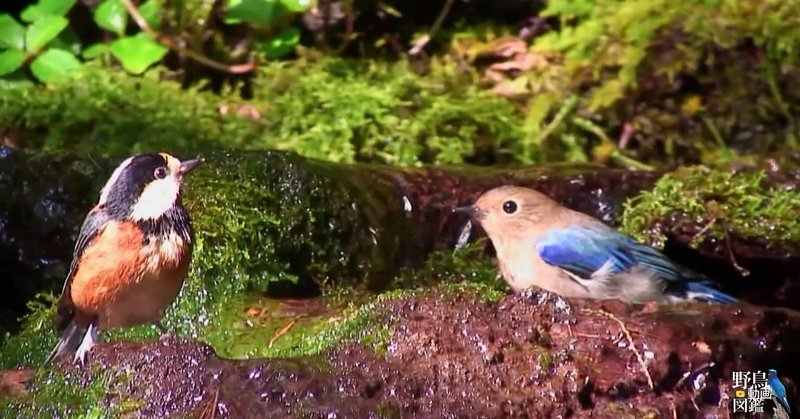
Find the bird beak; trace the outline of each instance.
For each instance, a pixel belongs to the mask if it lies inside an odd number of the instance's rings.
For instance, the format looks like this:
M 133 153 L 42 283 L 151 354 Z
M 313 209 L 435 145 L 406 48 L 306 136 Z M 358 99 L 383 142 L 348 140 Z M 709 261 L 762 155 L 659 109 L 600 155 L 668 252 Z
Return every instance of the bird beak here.
M 479 219 L 483 218 L 485 214 L 481 209 L 474 205 L 457 207 L 451 211 L 455 213 L 460 213 L 468 215 L 470 218 Z
M 189 160 L 182 161 L 180 165 L 179 171 L 182 176 L 190 172 L 194 169 L 199 165 L 205 161 L 205 159 L 201 157 L 197 157 L 197 158 Z

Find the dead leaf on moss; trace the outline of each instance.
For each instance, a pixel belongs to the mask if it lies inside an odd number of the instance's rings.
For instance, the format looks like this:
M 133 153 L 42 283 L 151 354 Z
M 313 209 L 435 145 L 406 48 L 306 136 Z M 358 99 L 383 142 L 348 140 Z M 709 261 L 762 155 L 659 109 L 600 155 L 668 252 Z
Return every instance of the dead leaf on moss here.
M 234 112 L 238 116 L 243 118 L 252 120 L 257 121 L 261 119 L 261 113 L 258 109 L 253 106 L 245 104 L 236 105 L 224 104 L 219 104 L 218 109 L 219 113 L 224 116 Z
M 29 383 L 34 374 L 34 370 L 30 369 L 18 369 L 16 370 L 8 370 L 0 371 L 0 398 L 17 397 L 27 393 L 27 383 Z

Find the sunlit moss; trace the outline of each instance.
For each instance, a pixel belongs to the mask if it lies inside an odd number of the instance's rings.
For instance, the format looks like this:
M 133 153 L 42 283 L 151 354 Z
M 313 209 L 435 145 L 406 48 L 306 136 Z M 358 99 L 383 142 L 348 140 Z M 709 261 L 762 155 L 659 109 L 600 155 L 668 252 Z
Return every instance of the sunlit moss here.
M 66 417 L 82 419 L 118 417 L 137 410 L 142 406 L 142 401 L 127 398 L 118 391 L 132 378 L 131 372 L 115 372 L 99 369 L 91 372 L 93 379 L 85 384 L 78 383 L 79 378 L 53 370 L 40 370 L 32 381 L 30 391 L 20 396 L 0 399 L 0 417 L 30 418 L 57 417 Z M 108 401 L 109 394 L 115 394 L 115 399 L 109 406 Z
M 492 261 L 479 253 L 485 243 L 480 241 L 456 251 L 436 251 L 421 268 L 403 270 L 398 280 L 391 281 L 405 254 L 418 254 L 418 245 L 400 205 L 386 206 L 386 202 L 396 198 L 395 189 L 379 177 L 364 176 L 365 167 L 350 170 L 320 162 L 306 162 L 295 155 L 282 153 L 207 154 L 208 163 L 189 178 L 183 201 L 191 213 L 197 234 L 191 273 L 178 300 L 168 311 L 164 323 L 174 333 L 183 337 L 193 337 L 211 344 L 220 355 L 236 358 L 309 356 L 350 341 L 360 343 L 380 354 L 389 343 L 393 320 L 386 309 L 393 299 L 412 297 L 439 285 L 442 297 L 468 292 L 496 301 L 507 289 Z M 24 363 L 37 368 L 58 339 L 52 325 L 56 295 L 44 294 L 30 305 L 31 314 L 26 318 L 20 333 L 5 338 L 0 349 L 0 362 L 8 369 Z M 284 314 L 263 297 L 264 290 L 276 282 L 288 283 L 300 290 L 320 287 L 324 311 L 310 315 Z M 159 333 L 150 325 L 103 334 L 103 341 L 156 339 Z M 248 313 L 248 308 L 265 308 L 272 314 L 258 325 Z M 369 284 L 391 289 L 377 297 L 366 290 Z
M 456 250 L 441 250 L 433 252 L 427 257 L 424 265 L 419 268 L 405 270 L 392 282 L 392 287 L 399 288 L 408 288 L 430 286 L 439 284 L 442 289 L 460 289 L 462 284 L 468 283 L 476 290 L 482 290 L 481 294 L 490 300 L 497 300 L 507 289 L 507 285 L 498 275 L 498 268 L 495 262 L 481 254 L 486 244 L 485 238 L 468 244 Z
M 37 366 L 52 349 L 56 342 L 56 336 L 53 327 L 55 312 L 55 305 L 56 297 L 48 293 L 39 295 L 27 304 L 30 312 L 24 321 L 20 333 L 5 336 L 0 345 L 0 368 L 11 369 L 20 365 Z
M 635 406 L 630 403 L 618 402 L 611 402 L 613 403 L 608 403 L 603 407 L 602 412 L 610 416 L 621 419 L 655 419 L 661 417 L 661 413 L 655 408 L 644 406 Z
M 452 163 L 478 159 L 512 159 L 504 151 L 508 145 L 522 140 L 521 116 L 509 102 L 490 95 L 471 85 L 454 83 L 451 79 L 418 76 L 406 65 L 328 58 L 287 63 L 266 63 L 259 71 L 253 101 L 245 101 L 233 95 L 221 96 L 197 90 L 182 90 L 177 83 L 158 80 L 154 75 L 135 77 L 93 66 L 84 67 L 75 80 L 45 88 L 31 84 L 0 83 L 0 127 L 25 131 L 26 148 L 77 149 L 82 151 L 121 154 L 158 149 L 186 152 L 223 148 L 291 150 L 305 156 L 340 162 L 368 161 L 407 165 L 429 162 Z
M 665 237 L 661 222 L 670 214 L 678 213 L 688 220 L 710 226 L 694 242 L 699 242 L 706 237 L 725 238 L 725 234 L 733 234 L 744 238 L 769 240 L 795 246 L 800 245 L 800 192 L 776 187 L 764 187 L 764 172 L 738 173 L 709 169 L 701 167 L 691 167 L 668 174 L 662 177 L 651 190 L 642 193 L 626 202 L 621 229 L 637 238 L 660 247 L 664 245 Z

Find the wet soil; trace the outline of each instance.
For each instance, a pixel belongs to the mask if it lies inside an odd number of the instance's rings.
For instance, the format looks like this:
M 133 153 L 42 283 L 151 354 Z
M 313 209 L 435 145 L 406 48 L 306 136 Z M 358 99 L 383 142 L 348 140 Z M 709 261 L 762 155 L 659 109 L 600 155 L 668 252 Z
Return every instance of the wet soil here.
M 622 418 L 665 417 L 672 418 L 727 417 L 730 407 L 732 371 L 777 368 L 790 394 L 796 394 L 800 377 L 800 365 L 793 361 L 800 353 L 800 314 L 788 310 L 700 304 L 665 306 L 650 305 L 631 307 L 615 302 L 569 300 L 538 290 L 508 296 L 496 303 L 487 302 L 469 292 L 448 293 L 432 290 L 420 296 L 387 301 L 393 323 L 387 352 L 381 356 L 353 343 L 310 359 L 237 361 L 218 358 L 210 347 L 188 340 L 170 339 L 148 342 L 114 342 L 94 348 L 88 367 L 80 370 L 64 361 L 62 367 L 85 383 L 92 379 L 98 365 L 129 377 L 121 393 L 144 402 L 138 414 L 144 417 L 184 416 L 230 418 L 283 417 L 419 417 Z

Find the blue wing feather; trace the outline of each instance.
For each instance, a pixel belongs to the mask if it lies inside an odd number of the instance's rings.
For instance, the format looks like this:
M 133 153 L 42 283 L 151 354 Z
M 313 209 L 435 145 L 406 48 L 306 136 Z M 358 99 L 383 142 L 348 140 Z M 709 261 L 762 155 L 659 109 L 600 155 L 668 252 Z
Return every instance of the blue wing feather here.
M 603 226 L 577 226 L 553 230 L 540 238 L 536 243 L 540 256 L 546 263 L 566 270 L 581 277 L 588 278 L 606 263 L 610 262 L 610 273 L 623 273 L 638 265 L 649 268 L 661 279 L 672 281 L 680 278 L 680 274 L 675 266 L 664 256 L 656 250 L 635 241 L 631 238 L 610 228 Z
M 576 226 L 553 230 L 542 236 L 535 244 L 540 257 L 548 264 L 565 270 L 584 279 L 588 279 L 608 262 L 608 274 L 625 273 L 636 267 L 649 269 L 656 279 L 663 281 L 668 285 L 665 291 L 671 294 L 676 293 L 678 297 L 718 303 L 736 303 L 736 299 L 714 288 L 712 284 L 681 269 L 660 252 L 604 225 Z

